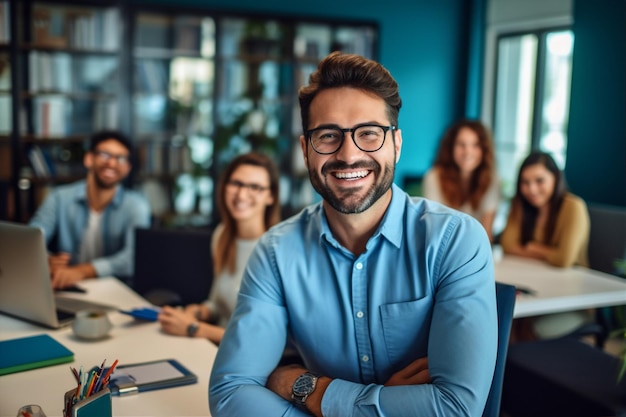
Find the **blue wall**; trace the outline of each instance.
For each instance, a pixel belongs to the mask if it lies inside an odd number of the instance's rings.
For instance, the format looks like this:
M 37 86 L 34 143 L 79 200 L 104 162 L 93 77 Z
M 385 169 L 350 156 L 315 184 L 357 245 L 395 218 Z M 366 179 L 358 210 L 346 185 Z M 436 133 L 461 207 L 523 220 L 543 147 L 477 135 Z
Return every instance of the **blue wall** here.
M 380 27 L 379 50 L 380 61 L 392 74 L 399 84 L 403 104 L 399 123 L 403 133 L 404 144 L 402 156 L 397 169 L 396 182 L 400 183 L 404 175 L 421 175 L 431 164 L 440 137 L 447 125 L 457 118 L 464 116 L 466 107 L 476 115 L 480 106 L 475 95 L 467 104 L 466 91 L 480 91 L 477 79 L 468 81 L 468 77 L 481 79 L 482 71 L 475 66 L 483 60 L 474 56 L 472 71 L 468 71 L 468 46 L 470 41 L 467 17 L 471 4 L 482 5 L 483 1 L 470 0 L 412 1 L 390 0 L 382 2 L 378 0 L 319 0 L 311 2 L 301 2 L 290 0 L 239 0 L 235 3 L 231 0 L 133 0 L 134 4 L 190 6 L 196 8 L 277 14 L 338 19 L 377 21 Z M 484 16 L 483 11 L 473 9 L 472 13 L 478 16 Z
M 576 0 L 574 10 L 574 24 L 575 44 L 573 63 L 566 174 L 571 190 L 589 202 L 621 206 L 626 206 L 626 2 L 622 0 Z

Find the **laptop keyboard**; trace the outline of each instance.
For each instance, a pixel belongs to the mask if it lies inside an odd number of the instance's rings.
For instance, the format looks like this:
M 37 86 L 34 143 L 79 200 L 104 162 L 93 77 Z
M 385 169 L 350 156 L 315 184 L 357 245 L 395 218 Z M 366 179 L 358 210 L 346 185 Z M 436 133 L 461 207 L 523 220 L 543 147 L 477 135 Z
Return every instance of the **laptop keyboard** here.
M 56 309 L 59 310 L 73 312 L 77 312 L 83 310 L 115 310 L 116 308 L 110 305 L 92 302 L 78 299 L 57 296 L 55 297 Z
M 55 312 L 56 310 L 57 321 L 62 324 L 61 325 L 67 321 L 71 320 L 75 317 L 75 313 L 70 313 L 56 309 Z

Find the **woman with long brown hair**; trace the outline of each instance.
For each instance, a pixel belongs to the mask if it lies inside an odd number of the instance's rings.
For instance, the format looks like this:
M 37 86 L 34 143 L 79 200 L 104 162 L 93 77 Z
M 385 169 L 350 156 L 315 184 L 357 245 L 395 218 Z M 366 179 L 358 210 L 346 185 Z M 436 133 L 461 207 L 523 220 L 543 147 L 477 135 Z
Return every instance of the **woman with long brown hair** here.
M 575 264 L 588 266 L 587 256 L 590 222 L 586 204 L 581 198 L 568 192 L 563 174 L 549 154 L 542 152 L 532 152 L 523 162 L 519 170 L 516 194 L 513 199 L 506 226 L 501 236 L 501 246 L 505 253 L 543 260 L 557 267 L 568 267 Z
M 506 226 L 501 236 L 500 242 L 504 253 L 540 260 L 557 267 L 569 267 L 575 264 L 588 266 L 587 256 L 590 222 L 587 208 L 584 200 L 568 191 L 563 174 L 549 154 L 536 151 L 527 156 L 520 166 L 517 183 L 517 190 L 512 202 Z M 592 319 L 588 311 L 575 311 L 513 320 L 512 341 L 556 337 L 569 333 Z
M 444 204 L 455 209 L 468 213 L 481 222 L 491 240 L 493 240 L 493 224 L 500 199 L 499 181 L 496 172 L 492 139 L 489 131 L 480 121 L 464 119 L 456 122 L 447 129 L 443 137 L 433 166 L 425 175 L 423 181 L 424 197 Z
M 205 303 L 186 306 L 183 310 L 165 306 L 158 317 L 164 332 L 176 335 L 199 337 L 205 337 L 217 344 L 221 341 L 225 327 L 234 309 L 244 269 L 251 253 L 261 235 L 280 220 L 279 189 L 279 177 L 278 170 L 273 161 L 266 156 L 258 153 L 247 153 L 235 158 L 223 172 L 218 188 L 218 208 L 220 215 L 220 222 L 216 228 L 212 238 L 212 252 L 215 276 L 209 298 Z

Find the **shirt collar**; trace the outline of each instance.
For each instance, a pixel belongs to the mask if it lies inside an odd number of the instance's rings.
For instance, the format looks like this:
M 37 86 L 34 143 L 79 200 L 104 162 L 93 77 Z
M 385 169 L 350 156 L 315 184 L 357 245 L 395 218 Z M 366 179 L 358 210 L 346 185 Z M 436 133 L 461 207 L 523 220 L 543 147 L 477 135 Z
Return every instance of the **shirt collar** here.
M 371 243 L 378 235 L 382 235 L 386 239 L 395 246 L 399 248 L 402 240 L 404 230 L 403 228 L 406 205 L 406 193 L 396 185 L 392 183 L 392 198 L 381 223 L 376 231 L 369 240 L 367 246 L 368 250 Z M 332 234 L 323 207 L 322 203 L 319 203 L 316 208 L 320 225 L 320 241 L 325 240 L 337 248 L 342 247 Z
M 87 184 L 86 180 L 81 180 L 74 183 L 73 193 L 73 197 L 76 201 L 81 203 L 87 206 Z M 122 203 L 124 190 L 123 187 L 118 184 L 116 187 L 116 191 L 113 199 L 109 204 L 114 207 L 118 207 Z

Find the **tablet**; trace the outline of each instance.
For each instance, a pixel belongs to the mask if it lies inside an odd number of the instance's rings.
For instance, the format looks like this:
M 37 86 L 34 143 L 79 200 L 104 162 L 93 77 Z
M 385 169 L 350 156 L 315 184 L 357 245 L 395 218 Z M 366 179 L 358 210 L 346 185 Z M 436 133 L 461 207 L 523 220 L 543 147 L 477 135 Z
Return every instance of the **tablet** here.
M 163 359 L 154 361 L 130 364 L 121 364 L 116 367 L 110 379 L 109 385 L 112 395 L 121 396 L 154 390 L 193 384 L 197 382 L 197 376 L 175 359 Z

